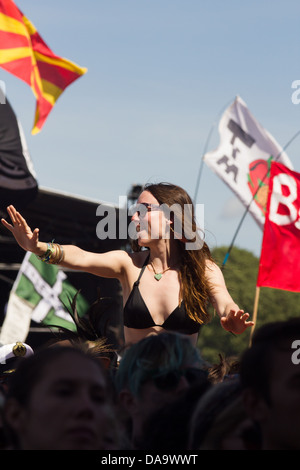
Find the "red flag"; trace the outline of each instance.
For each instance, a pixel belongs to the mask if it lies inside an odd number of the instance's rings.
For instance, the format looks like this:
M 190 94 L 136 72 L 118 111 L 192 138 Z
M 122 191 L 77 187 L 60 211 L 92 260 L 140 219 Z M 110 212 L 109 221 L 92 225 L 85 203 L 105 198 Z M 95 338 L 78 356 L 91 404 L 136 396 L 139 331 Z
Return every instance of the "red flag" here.
M 68 60 L 57 56 L 49 49 L 32 24 L 22 13 L 16 6 L 12 0 L 0 0 L 0 66 L 9 72 L 26 82 L 31 87 L 36 99 L 36 111 L 32 135 L 40 131 L 56 101 L 65 88 L 82 75 L 88 70 L 80 67 Z
M 299 261 L 300 247 L 300 174 L 289 169 L 282 164 L 273 162 L 271 168 L 267 209 L 262 245 L 257 285 L 297 292 L 300 292 L 300 265 Z

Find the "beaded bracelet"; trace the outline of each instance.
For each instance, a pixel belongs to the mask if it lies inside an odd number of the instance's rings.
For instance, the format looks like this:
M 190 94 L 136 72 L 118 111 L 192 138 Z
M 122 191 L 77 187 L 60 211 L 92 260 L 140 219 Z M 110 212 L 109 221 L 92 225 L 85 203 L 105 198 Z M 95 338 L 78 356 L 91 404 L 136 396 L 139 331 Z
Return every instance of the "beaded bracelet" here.
M 54 239 L 51 243 L 47 243 L 47 248 L 46 252 L 42 255 L 41 256 L 37 256 L 40 260 L 46 263 L 53 264 L 58 264 L 63 260 L 64 256 L 64 251 L 61 245 L 54 243 Z
M 37 256 L 40 260 L 47 263 L 49 260 L 54 250 L 54 245 L 53 243 L 54 239 L 51 243 L 47 243 L 47 248 L 46 252 L 42 255 L 41 256 Z

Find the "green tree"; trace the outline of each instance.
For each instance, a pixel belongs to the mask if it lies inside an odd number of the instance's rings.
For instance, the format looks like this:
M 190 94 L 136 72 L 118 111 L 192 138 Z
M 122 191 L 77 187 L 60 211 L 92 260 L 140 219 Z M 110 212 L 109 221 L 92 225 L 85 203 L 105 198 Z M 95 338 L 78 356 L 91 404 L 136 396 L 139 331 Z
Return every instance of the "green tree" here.
M 235 302 L 244 310 L 249 313 L 251 319 L 253 314 L 257 278 L 259 263 L 259 259 L 252 253 L 244 249 L 233 247 L 223 270 L 223 272 L 227 287 Z M 249 346 L 251 329 L 247 329 L 242 335 L 234 335 L 226 331 L 221 327 L 218 315 L 209 306 L 209 312 L 211 316 L 211 321 L 201 329 L 198 342 L 198 346 L 204 359 L 212 363 L 219 363 L 218 353 L 223 353 L 226 357 L 235 356 L 239 357 L 243 352 Z M 259 328 L 263 324 L 273 321 L 278 321 L 297 316 L 300 316 L 300 293 L 297 293 L 264 287 L 260 289 L 256 324 L 255 329 Z M 221 267 L 225 256 L 228 250 L 228 247 L 220 247 L 213 250 L 212 254 L 217 264 Z

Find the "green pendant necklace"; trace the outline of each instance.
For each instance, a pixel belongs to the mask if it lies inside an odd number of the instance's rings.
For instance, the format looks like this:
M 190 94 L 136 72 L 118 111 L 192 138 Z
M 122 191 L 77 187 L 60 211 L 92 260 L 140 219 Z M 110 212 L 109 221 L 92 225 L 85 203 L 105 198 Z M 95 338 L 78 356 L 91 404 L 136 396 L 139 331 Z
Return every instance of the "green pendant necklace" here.
M 150 261 L 150 263 L 152 267 L 154 273 L 154 277 L 158 282 L 161 279 L 163 274 L 170 269 L 172 268 L 170 267 L 169 267 L 162 272 L 161 273 L 157 273 L 153 265 L 152 261 Z

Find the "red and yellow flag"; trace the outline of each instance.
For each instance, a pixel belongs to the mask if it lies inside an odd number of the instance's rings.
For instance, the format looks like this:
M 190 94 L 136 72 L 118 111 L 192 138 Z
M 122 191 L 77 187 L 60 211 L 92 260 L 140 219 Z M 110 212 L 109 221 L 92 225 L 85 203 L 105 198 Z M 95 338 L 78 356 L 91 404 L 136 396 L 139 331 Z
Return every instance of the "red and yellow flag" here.
M 65 88 L 82 75 L 88 70 L 81 67 L 66 59 L 56 56 L 47 46 L 33 25 L 22 13 L 16 6 L 12 0 L 0 0 L 0 66 L 6 70 L 24 81 L 31 87 L 36 99 L 36 108 L 34 124 L 31 134 L 35 134 L 40 131 L 56 101 Z

